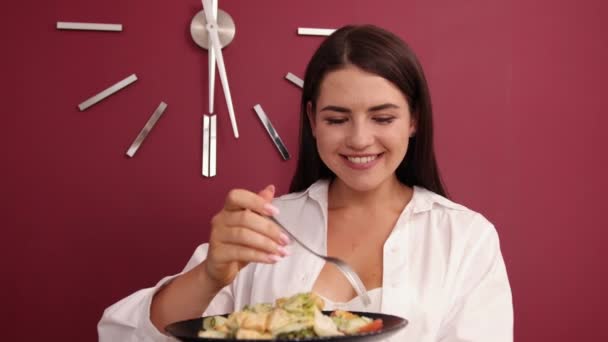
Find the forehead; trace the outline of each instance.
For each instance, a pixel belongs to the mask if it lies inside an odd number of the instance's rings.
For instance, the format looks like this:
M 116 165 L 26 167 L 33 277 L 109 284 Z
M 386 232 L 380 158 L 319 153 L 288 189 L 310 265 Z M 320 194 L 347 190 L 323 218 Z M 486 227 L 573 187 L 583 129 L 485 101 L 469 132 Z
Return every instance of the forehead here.
M 405 96 L 395 84 L 380 76 L 363 70 L 353 65 L 348 65 L 346 67 L 327 73 L 321 83 L 319 90 L 319 97 L 317 103 L 319 105 L 327 104 L 354 107 L 363 106 L 368 107 L 381 104 L 392 103 L 400 106 L 407 107 L 407 101 Z

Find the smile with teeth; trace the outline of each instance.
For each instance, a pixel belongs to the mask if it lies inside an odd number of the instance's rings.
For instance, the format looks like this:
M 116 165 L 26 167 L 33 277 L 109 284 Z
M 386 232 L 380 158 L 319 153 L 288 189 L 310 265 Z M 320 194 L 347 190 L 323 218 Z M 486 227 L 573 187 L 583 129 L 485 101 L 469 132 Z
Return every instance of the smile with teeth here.
M 351 162 L 355 164 L 366 164 L 371 162 L 375 160 L 379 155 L 371 155 L 373 156 L 356 157 L 350 156 L 346 156 L 347 159 Z

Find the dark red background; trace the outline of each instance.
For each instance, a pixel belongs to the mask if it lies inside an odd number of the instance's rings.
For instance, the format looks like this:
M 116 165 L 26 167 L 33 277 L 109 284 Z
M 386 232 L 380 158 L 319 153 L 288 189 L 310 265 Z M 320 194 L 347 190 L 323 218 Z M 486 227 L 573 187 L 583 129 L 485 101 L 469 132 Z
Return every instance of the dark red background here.
M 498 228 L 512 286 L 515 309 L 515 336 L 517 341 L 598 341 L 608 339 L 605 308 L 608 304 L 606 264 L 606 170 L 608 159 L 601 136 L 608 123 L 605 113 L 608 72 L 608 6 L 605 1 L 505 0 L 434 1 L 341 1 L 221 0 L 219 7 L 229 12 L 236 22 L 236 39 L 224 52 L 242 138 L 234 140 L 221 91 L 215 97 L 219 114 L 219 176 L 207 180 L 200 175 L 200 120 L 206 107 L 207 55 L 190 38 L 188 24 L 201 5 L 199 1 L 54 0 L 5 3 L 0 23 L 2 72 L 0 153 L 2 258 L 2 340 L 94 340 L 103 309 L 128 294 L 182 268 L 196 245 L 207 240 L 209 219 L 219 208 L 228 189 L 238 186 L 256 190 L 271 182 L 285 193 L 296 161 L 282 161 L 251 108 L 261 102 L 292 154 L 296 155 L 299 90 L 282 78 L 289 71 L 302 76 L 307 61 L 321 38 L 296 36 L 296 27 L 336 27 L 349 23 L 375 23 L 398 33 L 415 48 L 426 70 L 434 100 L 437 150 L 441 169 L 453 199 L 485 214 Z M 134 159 L 127 159 L 125 151 L 161 100 L 169 107 Z M 140 78 L 135 84 L 86 111 L 78 112 L 76 104 L 132 73 Z M 122 33 L 56 31 L 56 21 L 119 22 L 125 26 Z

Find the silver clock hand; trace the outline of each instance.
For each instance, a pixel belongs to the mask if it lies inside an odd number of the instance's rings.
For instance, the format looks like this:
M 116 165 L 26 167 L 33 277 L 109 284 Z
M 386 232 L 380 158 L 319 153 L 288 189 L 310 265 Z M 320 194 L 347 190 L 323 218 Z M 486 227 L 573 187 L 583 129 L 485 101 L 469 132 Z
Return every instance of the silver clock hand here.
M 209 93 L 209 114 L 214 114 L 214 95 L 215 87 L 216 59 L 214 49 L 211 47 L 208 51 L 209 55 L 208 62 L 208 69 L 209 85 L 208 89 Z M 217 21 L 218 0 L 214 0 L 212 3 L 212 15 L 216 23 Z M 210 47 L 212 46 L 211 36 L 208 37 Z
M 212 6 L 211 0 L 202 0 L 204 11 L 207 21 L 206 27 L 209 33 L 212 44 L 216 57 L 217 64 L 221 82 L 226 101 L 227 106 L 232 125 L 233 131 L 235 138 L 239 137 L 237 125 L 228 80 L 218 32 L 218 27 L 217 22 L 213 17 L 211 10 Z

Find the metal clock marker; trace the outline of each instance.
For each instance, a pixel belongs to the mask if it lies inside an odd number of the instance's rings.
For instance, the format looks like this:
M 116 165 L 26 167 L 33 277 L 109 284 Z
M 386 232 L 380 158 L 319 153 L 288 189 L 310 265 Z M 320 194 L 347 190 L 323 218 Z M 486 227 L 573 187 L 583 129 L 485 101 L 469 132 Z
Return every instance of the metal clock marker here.
M 217 133 L 217 122 L 216 115 L 203 115 L 203 125 L 202 160 L 202 175 L 206 177 L 212 177 L 216 175 L 216 155 Z
M 335 30 L 336 29 L 332 29 L 312 28 L 298 28 L 298 34 L 301 35 L 323 36 L 328 36 L 332 34 Z
M 126 154 L 130 157 L 133 157 L 140 147 L 143 142 L 146 138 L 164 112 L 168 104 L 161 102 L 157 109 L 154 112 L 147 122 L 131 145 Z
M 93 23 L 73 22 L 57 22 L 56 28 L 60 30 L 81 30 L 104 31 L 111 31 L 118 32 L 123 30 L 122 24 Z
M 289 71 L 285 77 L 285 78 L 293 83 L 297 86 L 301 88 L 303 88 L 304 82 L 302 79 L 295 75 L 290 72 Z
M 253 108 L 258 116 L 276 147 L 284 160 L 287 160 L 291 157 L 286 147 L 277 132 L 274 128 L 272 124 L 260 105 L 256 104 Z
M 86 100 L 78 105 L 80 111 L 84 111 L 91 106 L 106 98 L 122 89 L 131 84 L 137 80 L 137 75 L 133 74 L 106 89 Z

